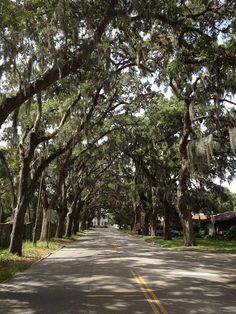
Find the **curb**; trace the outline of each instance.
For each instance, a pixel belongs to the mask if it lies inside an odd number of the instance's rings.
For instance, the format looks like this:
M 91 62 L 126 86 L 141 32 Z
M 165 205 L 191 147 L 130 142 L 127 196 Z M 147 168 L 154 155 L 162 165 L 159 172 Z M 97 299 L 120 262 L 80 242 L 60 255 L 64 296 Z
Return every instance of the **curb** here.
M 67 246 L 64 243 L 64 245 L 57 249 L 51 252 L 44 256 L 32 263 L 29 267 L 22 271 L 16 273 L 12 276 L 8 278 L 3 281 L 0 282 L 0 288 L 1 286 L 1 285 L 16 277 L 20 275 L 29 269 L 34 265 L 49 257 L 50 255 L 59 251 L 63 248 Z
M 34 262 L 28 267 L 24 270 L 16 273 L 12 276 L 8 278 L 3 281 L 0 282 L 0 288 L 1 286 L 1 285 L 16 277 L 20 275 L 26 271 L 34 265 L 38 263 L 47 258 L 54 253 L 58 252 L 59 251 L 64 248 L 72 242 L 74 241 L 78 241 L 81 237 L 85 235 L 87 233 L 83 233 L 85 234 L 80 235 L 79 239 L 74 240 L 73 238 L 69 243 L 64 244 L 60 247 L 58 249 L 54 250 L 51 252 L 50 252 L 46 255 L 42 257 Z
M 72 242 L 75 241 L 80 241 L 78 240 L 86 234 L 85 232 L 84 234 L 80 235 L 80 237 L 79 238 L 74 240 L 73 238 L 69 243 L 64 244 L 60 247 L 58 249 L 54 250 L 46 255 L 42 257 L 34 262 L 28 267 L 24 270 L 16 273 L 12 276 L 8 278 L 3 281 L 0 282 L 0 286 L 13 278 L 15 278 L 15 277 L 20 275 L 26 271 L 34 265 L 49 257 L 50 255 L 59 251 L 68 245 Z
M 16 277 L 20 275 L 26 271 L 34 265 L 45 259 L 51 255 L 53 253 L 58 251 L 66 246 L 67 245 L 63 245 L 63 246 L 51 252 L 32 263 L 31 265 L 24 270 L 16 273 L 12 276 L 8 278 L 3 281 L 0 282 L 0 288 L 1 286 L 1 285 Z
M 47 258 L 54 253 L 58 252 L 59 251 L 63 248 L 67 246 L 65 245 L 64 245 L 59 248 L 53 251 L 42 257 L 38 260 L 37 260 L 33 263 L 32 263 L 30 267 L 34 265 Z

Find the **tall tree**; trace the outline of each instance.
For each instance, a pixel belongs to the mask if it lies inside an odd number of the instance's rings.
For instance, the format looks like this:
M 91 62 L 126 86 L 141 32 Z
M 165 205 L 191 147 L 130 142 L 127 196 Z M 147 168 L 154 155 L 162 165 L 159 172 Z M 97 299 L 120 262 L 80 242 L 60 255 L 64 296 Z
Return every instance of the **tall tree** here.
M 4 88 L 1 92 L 0 117 L 0 126 L 4 123 L 9 115 L 26 101 L 31 99 L 36 94 L 46 89 L 59 80 L 73 74 L 87 64 L 92 55 L 97 49 L 102 37 L 108 26 L 118 13 L 117 8 L 118 1 L 114 0 L 104 3 L 104 1 L 96 1 L 95 6 L 89 1 L 86 5 L 72 1 L 66 2 L 60 0 L 57 4 L 44 1 L 29 1 L 25 4 L 9 0 L 1 3 L 2 9 L 1 30 L 3 51 L 1 56 L 4 62 L 1 68 L 1 74 L 11 78 L 13 89 L 8 84 L 8 89 Z M 23 37 L 18 31 L 19 22 L 22 26 Z M 14 23 L 9 23 L 9 21 L 14 21 Z M 11 18 L 15 15 L 15 19 Z

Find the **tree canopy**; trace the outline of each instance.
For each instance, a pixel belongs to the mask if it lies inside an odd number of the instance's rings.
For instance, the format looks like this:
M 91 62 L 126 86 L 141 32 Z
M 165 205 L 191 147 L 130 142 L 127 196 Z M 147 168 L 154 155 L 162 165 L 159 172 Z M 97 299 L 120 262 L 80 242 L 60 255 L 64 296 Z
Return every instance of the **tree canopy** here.
M 0 112 L 1 138 L 4 143 L 0 150 L 1 200 L 2 219 L 14 220 L 10 252 L 21 254 L 23 227 L 26 215 L 41 232 L 41 240 L 47 235 L 46 211 L 53 208 L 58 214 L 57 234 L 62 236 L 65 230 L 67 235 L 77 231 L 79 223 L 90 222 L 95 215 L 100 215 L 104 210 L 113 212 L 120 224 L 127 223 L 134 225 L 143 214 L 147 233 L 150 226 L 155 234 L 158 214 L 164 216 L 166 225 L 166 238 L 170 238 L 170 229 L 176 219 L 176 211 L 183 229 L 185 245 L 195 245 L 191 212 L 213 208 L 214 212 L 233 209 L 233 202 L 227 191 L 220 190 L 213 182 L 216 178 L 232 180 L 235 176 L 236 127 L 235 94 L 235 66 L 236 2 L 227 0 L 191 1 L 167 1 L 139 0 L 127 1 L 111 0 L 107 1 L 53 0 L 3 0 L 0 5 Z

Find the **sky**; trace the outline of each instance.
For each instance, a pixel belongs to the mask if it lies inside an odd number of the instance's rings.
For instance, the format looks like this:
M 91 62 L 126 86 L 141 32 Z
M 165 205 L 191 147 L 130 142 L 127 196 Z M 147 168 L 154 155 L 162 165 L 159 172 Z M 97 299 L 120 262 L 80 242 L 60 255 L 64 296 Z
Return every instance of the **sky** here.
M 221 183 L 219 179 L 217 179 L 214 181 L 218 184 L 228 188 L 232 193 L 236 193 L 236 179 L 234 179 L 229 185 L 229 183 L 225 181 Z

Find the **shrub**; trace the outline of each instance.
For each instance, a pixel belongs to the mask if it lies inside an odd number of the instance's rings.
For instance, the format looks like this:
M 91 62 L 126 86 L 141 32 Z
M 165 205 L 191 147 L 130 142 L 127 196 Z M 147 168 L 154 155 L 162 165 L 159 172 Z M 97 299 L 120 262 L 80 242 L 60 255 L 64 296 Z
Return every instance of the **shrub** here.
M 207 234 L 207 231 L 204 229 L 200 229 L 196 235 L 196 236 L 200 238 L 204 238 Z
M 231 227 L 230 228 L 230 229 L 226 231 L 224 235 L 224 239 L 229 240 L 236 240 L 236 225 Z

